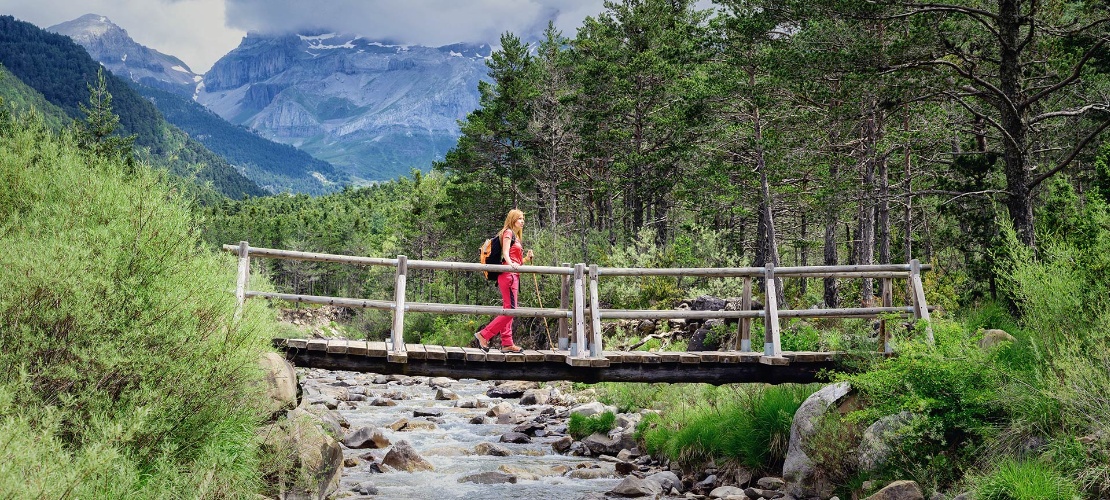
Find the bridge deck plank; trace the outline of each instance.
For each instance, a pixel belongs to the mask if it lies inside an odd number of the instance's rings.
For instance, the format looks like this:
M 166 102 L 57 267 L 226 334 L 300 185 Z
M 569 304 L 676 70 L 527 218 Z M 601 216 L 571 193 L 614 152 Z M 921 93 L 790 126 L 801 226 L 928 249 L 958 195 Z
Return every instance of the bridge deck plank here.
M 465 360 L 469 362 L 482 362 L 486 361 L 487 353 L 477 348 L 466 347 L 461 349 L 463 349 L 465 356 Z
M 368 347 L 368 343 L 365 341 L 361 341 L 353 340 L 348 342 L 347 354 L 359 356 L 365 356 L 367 352 Z
M 409 358 L 414 359 L 426 359 L 426 350 L 424 344 L 405 344 L 405 350 L 407 353 Z
M 624 362 L 624 358 L 625 354 L 620 351 L 603 351 L 602 354 L 603 357 L 610 361 L 611 364 L 620 364 Z
M 466 360 L 466 352 L 462 347 L 445 346 L 444 349 L 448 360 Z
M 679 362 L 681 353 L 672 351 L 659 351 L 658 355 L 662 363 L 675 363 Z
M 718 362 L 720 357 L 718 351 L 700 351 L 689 353 L 694 355 L 699 356 L 700 362 Z
M 348 341 L 345 339 L 329 339 L 327 342 L 327 347 L 326 351 L 330 354 L 346 354 L 348 349 Z
M 306 349 L 312 351 L 327 351 L 327 340 L 323 339 L 310 339 L 307 343 Z
M 697 354 L 686 352 L 683 353 L 679 353 L 679 359 L 680 363 L 689 364 L 701 363 L 701 357 Z
M 498 351 L 491 350 L 490 352 L 486 354 L 486 362 L 504 362 L 506 358 L 506 354 L 502 352 Z
M 388 351 L 386 343 L 379 341 L 369 342 L 368 345 L 367 356 L 372 357 L 386 357 Z
M 540 352 L 544 357 L 542 361 L 549 362 L 565 362 L 568 354 L 564 351 L 546 350 L 541 350 L 537 352 Z
M 303 339 L 285 339 L 285 342 L 288 347 L 294 349 L 306 349 L 307 345 L 307 340 Z
M 526 362 L 542 362 L 545 360 L 545 356 L 542 352 L 535 350 L 525 350 L 523 354 Z
M 526 360 L 526 356 L 523 352 L 521 353 L 505 353 L 505 361 L 512 363 L 524 363 Z
M 434 345 L 425 345 L 426 355 L 426 359 L 431 360 L 446 360 L 446 352 L 444 346 Z
M 656 364 L 661 363 L 661 358 L 657 353 L 643 351 L 639 351 L 638 354 L 640 358 L 640 362 L 643 364 Z

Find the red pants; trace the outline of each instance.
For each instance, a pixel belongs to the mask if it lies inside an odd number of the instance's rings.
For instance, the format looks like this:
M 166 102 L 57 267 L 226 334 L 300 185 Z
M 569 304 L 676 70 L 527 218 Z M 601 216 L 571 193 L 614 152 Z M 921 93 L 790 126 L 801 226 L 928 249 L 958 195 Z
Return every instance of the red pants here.
M 502 346 L 514 345 L 512 335 L 513 316 L 500 315 L 496 317 L 484 328 L 479 333 L 487 342 L 500 333 Z M 504 309 L 515 309 L 517 305 L 517 300 L 519 288 L 519 274 L 506 272 L 499 275 L 497 280 L 502 296 Z

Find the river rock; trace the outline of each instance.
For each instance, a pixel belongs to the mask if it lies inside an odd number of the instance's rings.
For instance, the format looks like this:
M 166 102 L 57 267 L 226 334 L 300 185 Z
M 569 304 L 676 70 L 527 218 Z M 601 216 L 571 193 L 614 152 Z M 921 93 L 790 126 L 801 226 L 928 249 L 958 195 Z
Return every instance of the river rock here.
M 444 377 L 434 377 L 429 379 L 427 383 L 430 387 L 435 388 L 443 388 L 450 387 L 454 382 L 452 379 Z
M 552 449 L 559 453 L 564 453 L 568 451 L 574 442 L 573 438 L 569 436 L 563 436 L 557 440 L 552 443 Z
M 439 409 L 429 408 L 419 408 L 413 410 L 413 417 L 439 417 L 443 415 L 443 411 Z
M 661 471 L 646 477 L 645 479 L 659 483 L 663 490 L 664 491 L 670 491 L 672 488 L 677 490 L 681 493 L 683 490 L 683 484 L 678 475 L 670 471 Z
M 916 482 L 907 480 L 902 480 L 893 482 L 864 500 L 924 500 L 924 496 L 920 487 Z
M 495 405 L 490 408 L 486 413 L 487 416 L 493 417 L 497 417 L 504 414 L 507 415 L 513 411 L 513 407 L 511 404 L 504 402 Z
M 521 467 L 509 465 L 501 465 L 497 468 L 501 472 L 514 476 L 519 480 L 540 480 L 541 475 L 534 473 L 535 469 L 534 467 L 530 470 Z
M 362 495 L 378 495 L 379 491 L 375 484 L 370 481 L 364 481 L 353 487 L 352 491 L 356 492 Z
M 747 498 L 744 490 L 734 486 L 719 486 L 708 493 L 709 498 L 724 498 L 732 496 L 743 496 Z
M 715 488 L 717 484 L 717 476 L 714 474 L 709 474 L 703 479 L 694 484 L 693 489 L 699 492 L 708 492 Z
M 487 390 L 486 395 L 492 398 L 513 399 L 522 397 L 525 392 L 530 389 L 534 389 L 538 388 L 538 384 L 534 382 L 516 381 L 509 381 L 502 383 Z
M 486 417 L 479 415 L 470 419 L 469 422 L 470 424 L 479 425 L 484 425 L 488 422 L 487 421 Z
M 611 411 L 615 413 L 615 408 L 611 407 L 608 407 L 602 403 L 596 401 L 589 403 L 583 404 L 575 407 L 570 410 L 570 414 L 578 414 L 587 417 L 603 413 L 607 411 Z
M 478 455 L 495 456 L 503 457 L 511 455 L 513 453 L 508 448 L 498 444 L 486 442 L 483 442 L 475 445 L 474 454 Z
M 383 459 L 382 463 L 395 469 L 410 472 L 422 470 L 429 471 L 434 470 L 434 467 L 416 452 L 408 441 L 402 440 L 394 444 L 393 446 Z
M 348 434 L 342 441 L 342 444 L 352 449 L 381 449 L 387 447 L 391 444 L 388 438 L 386 438 L 380 429 L 373 427 L 366 426 Z
M 406 422 L 404 426 L 397 430 L 405 432 L 420 430 L 433 430 L 437 428 L 436 424 L 430 421 L 422 419 L 414 419 Z
M 296 373 L 291 365 L 279 354 L 272 352 L 266 352 L 259 358 L 259 363 L 264 375 L 263 379 L 267 400 L 267 410 L 272 413 L 295 408 L 298 403 L 297 398 L 298 390 Z
M 338 411 L 329 410 L 318 405 L 312 405 L 304 408 L 308 412 L 316 416 L 324 426 L 324 427 L 332 436 L 337 438 L 344 435 L 346 431 L 344 429 L 350 428 L 350 424 Z
M 518 444 L 524 444 L 531 443 L 531 438 L 527 435 L 522 433 L 516 432 L 509 432 L 502 435 L 499 442 L 513 443 Z
M 769 500 L 783 497 L 785 494 L 782 492 L 772 490 L 768 490 L 757 488 L 749 487 L 744 490 L 744 492 L 750 499 L 767 499 Z
M 598 433 L 594 433 L 580 441 L 595 455 L 600 455 L 602 454 L 616 456 L 621 450 L 635 446 L 635 442 L 631 434 L 627 434 L 621 433 L 615 436 Z
M 292 457 L 292 462 L 297 472 L 288 476 L 289 483 L 283 484 L 282 488 L 294 494 L 314 498 L 325 498 L 338 488 L 343 460 L 343 454 L 339 444 L 324 428 L 317 416 L 303 409 L 295 408 L 287 413 L 287 418 L 260 430 L 263 436 L 263 448 L 277 455 Z
M 608 493 L 624 497 L 644 497 L 657 498 L 663 494 L 663 490 L 659 483 L 650 480 L 633 477 L 626 477 Z
M 502 472 L 494 471 L 487 471 L 462 477 L 458 479 L 458 482 L 469 482 L 479 484 L 501 484 L 510 483 L 515 484 L 517 481 L 517 477 Z
M 442 401 L 451 400 L 458 400 L 459 396 L 452 391 L 443 388 L 439 388 L 436 392 L 434 399 Z
M 551 389 L 529 389 L 522 394 L 520 404 L 523 405 L 546 405 L 551 399 Z
M 790 493 L 796 497 L 809 497 L 818 496 L 825 499 L 832 495 L 834 487 L 825 475 L 815 469 L 812 461 L 805 452 L 809 439 L 815 434 L 817 423 L 831 407 L 836 406 L 847 398 L 851 391 L 851 387 L 846 381 L 826 386 L 808 397 L 796 411 L 791 427 L 791 434 L 783 469 L 783 477 L 790 486 Z
M 370 402 L 370 406 L 382 407 L 397 406 L 397 403 L 391 399 L 380 398 L 376 398 Z
M 372 383 L 378 385 L 383 385 L 388 384 L 389 380 L 388 376 L 382 375 L 377 375 L 372 379 Z
M 785 485 L 785 481 L 781 478 L 775 477 L 763 477 L 758 480 L 756 484 L 760 488 L 768 490 L 779 490 L 783 489 Z
M 576 479 L 594 479 L 609 478 L 614 476 L 614 470 L 609 467 L 598 467 L 594 468 L 582 468 L 571 470 L 566 476 Z

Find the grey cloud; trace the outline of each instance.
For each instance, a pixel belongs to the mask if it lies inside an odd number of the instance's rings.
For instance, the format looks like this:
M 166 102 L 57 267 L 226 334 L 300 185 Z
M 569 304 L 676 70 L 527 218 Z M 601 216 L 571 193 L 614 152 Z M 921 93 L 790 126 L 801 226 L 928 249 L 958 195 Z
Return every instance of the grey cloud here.
M 436 46 L 460 42 L 496 42 L 501 33 L 508 31 L 523 36 L 541 31 L 550 19 L 569 37 L 585 17 L 596 15 L 604 9 L 602 0 L 352 0 L 327 0 L 306 2 L 302 0 L 227 0 L 227 25 L 243 30 L 267 33 L 281 33 L 312 29 L 323 29 L 356 34 L 375 39 L 388 39 L 400 43 Z

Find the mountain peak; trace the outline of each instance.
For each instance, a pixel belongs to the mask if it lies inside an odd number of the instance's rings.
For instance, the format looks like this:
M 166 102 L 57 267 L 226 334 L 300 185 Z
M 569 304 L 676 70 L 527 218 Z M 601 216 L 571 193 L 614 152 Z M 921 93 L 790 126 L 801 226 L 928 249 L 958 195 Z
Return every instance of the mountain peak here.
M 115 24 L 105 16 L 94 14 L 86 14 L 76 19 L 48 27 L 48 31 L 68 36 L 85 48 L 91 56 L 114 74 L 142 84 L 169 91 L 182 96 L 192 96 L 199 76 L 192 72 L 184 62 L 173 56 L 167 55 L 142 45 L 133 40 L 124 29 Z

